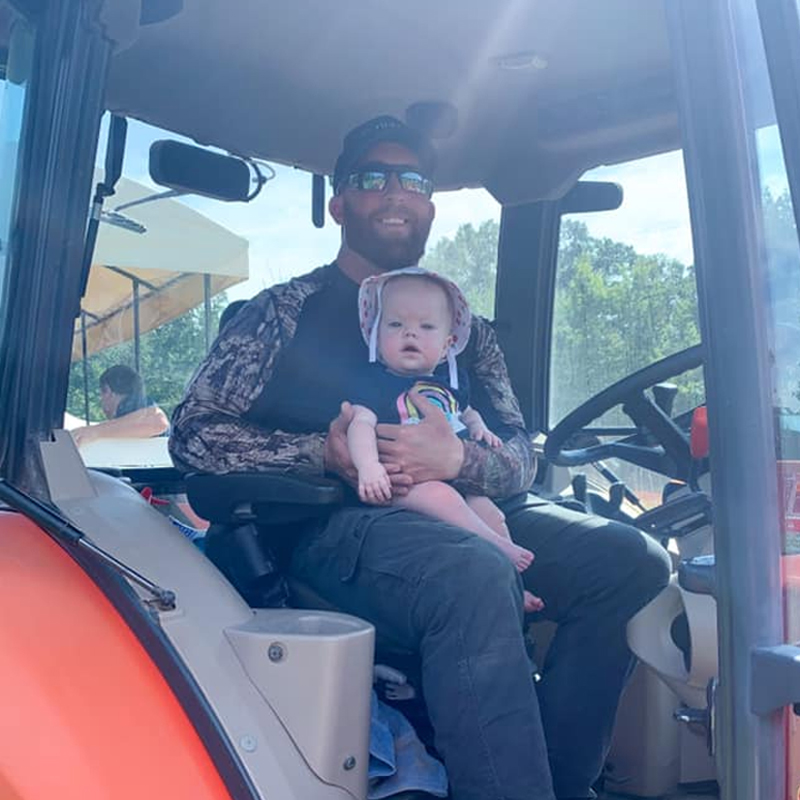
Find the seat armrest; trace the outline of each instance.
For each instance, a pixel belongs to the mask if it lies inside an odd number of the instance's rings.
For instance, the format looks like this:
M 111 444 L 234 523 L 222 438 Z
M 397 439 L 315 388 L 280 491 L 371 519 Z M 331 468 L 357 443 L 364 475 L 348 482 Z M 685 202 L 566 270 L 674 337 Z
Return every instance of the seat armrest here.
M 343 485 L 339 480 L 324 478 L 300 477 L 282 472 L 259 472 L 255 473 L 232 473 L 221 475 L 194 473 L 186 476 L 186 491 L 189 502 L 198 515 L 212 522 L 226 523 L 234 519 L 258 519 L 260 506 L 281 509 L 307 507 L 309 517 L 320 511 L 341 504 L 343 496 Z

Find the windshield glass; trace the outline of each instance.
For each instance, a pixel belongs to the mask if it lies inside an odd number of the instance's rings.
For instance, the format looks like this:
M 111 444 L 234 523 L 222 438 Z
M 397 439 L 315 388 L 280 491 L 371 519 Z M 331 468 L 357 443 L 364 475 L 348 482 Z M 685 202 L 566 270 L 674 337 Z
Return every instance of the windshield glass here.
M 263 290 L 335 259 L 341 233 L 328 214 L 323 229 L 314 228 L 311 217 L 311 174 L 286 167 L 266 165 L 261 168 L 270 179 L 251 203 L 228 203 L 196 196 L 157 199 L 131 206 L 127 204 L 165 191 L 151 181 L 148 171 L 149 145 L 158 139 L 190 140 L 131 119 L 129 123 L 123 172 L 114 196 L 106 201 L 80 318 L 76 321 L 65 427 L 73 429 L 95 427 L 89 434 L 79 436 L 80 449 L 88 464 L 100 466 L 169 466 L 164 429 L 97 429 L 96 423 L 119 419 L 132 410 L 131 403 L 103 404 L 101 379 L 110 368 L 122 365 L 139 373 L 145 388 L 133 406 L 161 408 L 168 418 L 217 333 L 222 312 L 231 302 L 248 299 Z M 500 205 L 482 189 L 435 194 L 437 213 L 423 266 L 458 280 L 475 312 L 492 317 Z M 102 180 L 108 124 L 105 120 L 97 155 L 96 180 Z
M 585 179 L 611 181 L 621 185 L 624 199 L 620 209 L 599 213 L 567 215 L 561 219 L 551 358 L 549 422 L 551 428 L 580 404 L 618 380 L 658 360 L 698 343 L 697 304 L 690 222 L 682 156 L 680 150 L 615 166 L 598 168 L 586 174 Z M 689 410 L 703 400 L 702 382 L 698 372 L 682 378 L 673 412 Z M 596 423 L 607 425 L 631 425 L 619 407 Z
M 689 214 L 682 153 L 676 151 L 590 171 L 584 178 L 615 182 L 623 188 L 622 207 L 608 212 L 564 215 L 561 222 L 557 268 L 550 369 L 549 425 L 551 429 L 572 411 L 614 383 L 651 364 L 699 342 L 697 295 Z M 667 477 L 613 457 L 601 465 L 586 465 L 571 472 L 586 473 L 594 485 L 606 491 L 609 483 L 621 480 L 636 494 L 641 508 L 659 506 Z M 703 371 L 699 368 L 666 379 L 672 386 L 671 417 L 678 418 L 704 402 Z M 601 440 L 616 439 L 636 431 L 631 420 L 618 404 L 590 425 L 610 432 L 597 434 Z M 688 431 L 688 419 L 684 416 L 680 423 Z

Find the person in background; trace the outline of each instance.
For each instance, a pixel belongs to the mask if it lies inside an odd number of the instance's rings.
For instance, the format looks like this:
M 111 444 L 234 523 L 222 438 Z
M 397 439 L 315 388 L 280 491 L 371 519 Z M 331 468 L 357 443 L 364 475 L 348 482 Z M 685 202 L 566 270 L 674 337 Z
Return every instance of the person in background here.
M 76 444 L 79 448 L 94 441 L 105 438 L 147 438 L 164 435 L 169 431 L 169 421 L 163 410 L 147 397 L 143 379 L 134 369 L 125 365 L 115 365 L 104 371 L 99 380 L 101 406 L 107 421 L 75 428 L 71 432 Z

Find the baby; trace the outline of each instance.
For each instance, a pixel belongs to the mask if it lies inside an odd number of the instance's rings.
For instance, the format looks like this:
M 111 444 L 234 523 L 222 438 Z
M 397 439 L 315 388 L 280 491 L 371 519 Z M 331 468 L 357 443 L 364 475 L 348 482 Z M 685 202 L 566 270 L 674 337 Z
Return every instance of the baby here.
M 466 346 L 470 331 L 470 311 L 465 299 L 456 285 L 430 272 L 414 267 L 368 278 L 362 284 L 359 294 L 361 329 L 370 350 L 370 362 L 379 362 L 362 394 L 353 405 L 354 415 L 347 432 L 349 450 L 358 474 L 358 493 L 363 502 L 373 504 L 393 503 L 471 531 L 494 544 L 522 571 L 532 563 L 534 553 L 512 542 L 502 511 L 486 496 L 463 495 L 443 481 L 431 481 L 415 484 L 404 497 L 392 498 L 390 479 L 379 460 L 375 427 L 379 420 L 413 424 L 420 422 L 419 412 L 409 397 L 411 390 L 444 410 L 454 432 L 493 447 L 502 447 L 502 441 L 486 425 L 480 414 L 469 406 L 466 376 L 457 369 L 455 358 Z M 524 600 L 525 611 L 541 610 L 543 602 L 526 590 Z M 447 361 L 450 386 L 434 377 L 436 367 Z

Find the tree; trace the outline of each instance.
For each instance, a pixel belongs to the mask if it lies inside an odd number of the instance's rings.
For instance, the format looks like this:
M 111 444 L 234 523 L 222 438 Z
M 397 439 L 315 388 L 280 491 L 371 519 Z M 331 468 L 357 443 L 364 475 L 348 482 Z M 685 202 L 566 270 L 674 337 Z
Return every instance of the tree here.
M 664 255 L 646 256 L 638 254 L 631 245 L 609 239 L 590 236 L 585 222 L 567 218 L 561 223 L 553 329 L 551 396 L 554 401 L 550 419 L 557 419 L 612 382 L 652 362 L 699 341 L 694 269 Z M 475 312 L 491 317 L 493 313 L 499 224 L 491 219 L 476 228 L 470 224 L 461 226 L 453 237 L 440 240 L 423 262 L 423 266 L 447 276 L 459 284 Z M 682 378 L 682 395 L 685 403 L 701 402 L 703 394 L 698 374 Z
M 626 243 L 590 235 L 586 223 L 567 217 L 561 225 L 552 340 L 551 395 L 551 423 L 606 386 L 643 366 L 699 342 L 694 268 L 664 255 L 642 255 Z M 777 334 L 790 332 L 789 343 L 778 362 L 781 403 L 788 397 L 796 413 L 800 413 L 800 280 L 800 257 L 791 202 L 787 191 L 775 197 L 768 189 L 763 196 L 765 235 L 770 265 L 770 287 Z M 202 308 L 198 308 L 141 337 L 141 370 L 151 397 L 170 413 L 181 399 L 187 382 L 206 353 Z M 489 219 L 477 226 L 463 224 L 452 238 L 441 238 L 421 264 L 455 281 L 463 290 L 475 313 L 493 317 L 499 223 Z M 97 395 L 98 378 L 104 369 L 118 362 L 133 365 L 133 344 L 128 341 L 88 358 L 90 414 L 94 421 L 102 418 Z M 680 377 L 679 401 L 685 409 L 704 400 L 704 391 L 700 371 Z M 83 366 L 80 361 L 72 366 L 68 403 L 69 413 L 84 416 Z M 219 314 L 228 302 L 224 294 L 212 300 L 212 331 L 216 331 Z
M 421 266 L 447 277 L 456 283 L 465 295 L 474 313 L 489 317 L 493 316 L 497 262 L 497 243 L 499 235 L 499 224 L 493 220 L 486 220 L 476 229 L 471 223 L 460 226 L 452 240 L 446 237 L 439 240 L 432 250 L 424 259 Z

